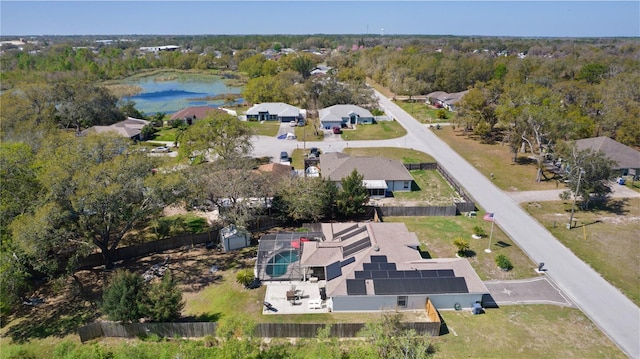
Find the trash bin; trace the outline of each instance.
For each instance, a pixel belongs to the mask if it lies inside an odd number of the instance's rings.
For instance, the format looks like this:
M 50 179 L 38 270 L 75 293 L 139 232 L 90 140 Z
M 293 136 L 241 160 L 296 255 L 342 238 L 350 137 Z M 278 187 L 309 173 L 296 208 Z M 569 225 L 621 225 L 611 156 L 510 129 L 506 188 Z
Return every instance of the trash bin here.
M 625 183 L 625 179 L 621 177 L 617 179 L 617 183 L 620 185 L 624 185 Z
M 477 315 L 482 313 L 482 307 L 480 303 L 474 303 L 472 309 L 472 314 Z

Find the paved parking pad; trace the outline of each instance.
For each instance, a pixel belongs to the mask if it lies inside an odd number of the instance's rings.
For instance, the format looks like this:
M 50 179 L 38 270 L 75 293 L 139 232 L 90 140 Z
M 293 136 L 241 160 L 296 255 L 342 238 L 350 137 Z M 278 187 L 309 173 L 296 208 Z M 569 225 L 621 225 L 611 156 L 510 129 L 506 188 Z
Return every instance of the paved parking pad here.
M 488 281 L 484 282 L 495 302 L 499 305 L 532 304 L 551 304 L 563 306 L 575 306 L 560 289 L 545 276 L 521 280 L 493 281 Z

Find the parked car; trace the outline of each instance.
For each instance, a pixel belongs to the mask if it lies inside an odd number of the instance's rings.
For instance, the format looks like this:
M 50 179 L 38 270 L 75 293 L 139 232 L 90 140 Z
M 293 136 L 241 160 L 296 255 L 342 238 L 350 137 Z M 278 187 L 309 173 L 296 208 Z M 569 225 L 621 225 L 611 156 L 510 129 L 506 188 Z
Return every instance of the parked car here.
M 295 127 L 297 126 L 297 122 L 295 120 L 291 120 L 293 121 L 290 121 L 290 125 L 291 127 Z
M 280 162 L 290 162 L 289 156 L 287 152 L 286 151 L 282 151 L 280 154 Z
M 150 151 L 153 153 L 166 153 L 171 152 L 171 149 L 167 146 L 161 146 L 154 148 Z
M 339 127 L 333 127 L 333 133 L 336 134 L 340 134 L 342 133 L 342 129 Z

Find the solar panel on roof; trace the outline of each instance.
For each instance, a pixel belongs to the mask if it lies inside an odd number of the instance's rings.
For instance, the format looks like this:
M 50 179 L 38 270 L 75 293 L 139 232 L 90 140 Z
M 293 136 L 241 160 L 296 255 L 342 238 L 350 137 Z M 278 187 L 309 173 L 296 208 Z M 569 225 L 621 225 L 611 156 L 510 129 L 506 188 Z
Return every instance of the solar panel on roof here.
M 336 261 L 336 262 L 329 264 L 326 268 L 326 275 L 327 281 L 329 281 L 338 277 L 342 275 L 340 261 Z
M 352 255 L 362 250 L 371 246 L 371 243 L 369 237 L 366 237 L 344 247 L 343 248 L 343 257 L 347 257 Z
M 439 277 L 455 277 L 454 272 L 453 270 L 449 269 L 446 269 L 442 270 L 437 270 L 438 276 Z
M 379 278 L 388 278 L 388 272 L 386 271 L 374 271 L 376 270 L 372 271 L 371 270 L 372 276 L 374 279 Z
M 421 294 L 438 294 L 461 293 L 468 293 L 466 282 L 463 277 L 456 277 L 454 278 L 416 278 L 394 279 L 373 279 L 374 289 L 376 295 L 398 295 Z
M 366 231 L 367 230 L 366 227 L 361 227 L 351 232 L 347 233 L 341 235 L 341 240 L 346 240 L 358 234 Z
M 335 233 L 333 233 L 334 237 L 337 237 L 349 232 L 358 227 L 358 225 L 356 224 L 353 225 L 348 227 L 342 230 Z
M 341 267 L 342 267 L 355 262 L 355 258 L 354 257 L 350 257 L 345 260 L 341 262 Z
M 363 269 L 366 270 L 378 270 L 380 269 L 379 264 L 380 263 L 363 263 Z
M 355 274 L 355 278 L 358 279 L 371 279 L 372 277 L 371 271 L 356 271 Z
M 365 295 L 367 294 L 365 281 L 364 279 L 348 279 L 346 280 L 347 290 L 347 294 L 350 295 Z
M 381 270 L 396 270 L 396 263 L 388 263 L 384 262 L 386 263 L 378 263 Z
M 426 278 L 431 278 L 438 277 L 438 274 L 436 270 L 419 270 L 421 277 Z
M 405 271 L 388 271 L 388 277 L 391 278 L 405 278 Z
M 383 255 L 371 255 L 370 258 L 372 263 L 386 263 L 387 261 L 387 256 Z
M 419 271 L 415 270 L 413 271 L 404 271 L 405 273 L 405 277 L 408 278 L 419 278 L 421 277 L 421 273 Z

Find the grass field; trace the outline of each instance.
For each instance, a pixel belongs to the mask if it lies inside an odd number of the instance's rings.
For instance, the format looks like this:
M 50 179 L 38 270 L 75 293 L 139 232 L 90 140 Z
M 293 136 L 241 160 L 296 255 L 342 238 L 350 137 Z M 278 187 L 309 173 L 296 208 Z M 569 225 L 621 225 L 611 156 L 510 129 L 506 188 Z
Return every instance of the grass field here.
M 606 207 L 587 211 L 577 210 L 574 219 L 578 226 L 568 231 L 565 227 L 569 220 L 572 202 L 555 201 L 551 202 L 536 202 L 523 204 L 523 208 L 535 218 L 559 240 L 581 259 L 597 271 L 610 283 L 618 288 L 637 305 L 640 305 L 640 253 L 638 246 L 640 235 L 640 199 L 610 199 Z
M 563 185 L 554 180 L 538 182 L 535 181 L 537 169 L 534 161 L 528 159 L 526 154 L 520 154 L 516 163 L 512 161 L 513 155 L 507 146 L 500 143 L 484 144 L 470 137 L 461 130 L 457 130 L 450 126 L 444 126 L 440 131 L 433 131 L 454 150 L 488 178 L 494 173 L 494 183 L 500 188 L 506 191 L 520 191 L 543 190 L 563 188 Z
M 446 111 L 446 119 L 439 119 L 437 115 L 438 109 L 433 108 L 422 102 L 414 101 L 416 102 L 400 101 L 392 101 L 397 105 L 416 119 L 422 123 L 429 124 L 431 123 L 435 124 L 440 123 L 449 122 L 453 116 L 452 112 Z
M 403 163 L 415 163 L 436 162 L 429 154 L 411 149 L 388 147 L 377 147 L 375 148 L 348 148 L 344 149 L 344 152 L 352 156 L 378 156 L 397 160 Z
M 342 134 L 342 139 L 346 141 L 357 140 L 381 140 L 401 137 L 406 135 L 406 130 L 396 121 L 383 121 L 369 125 L 358 125 L 355 130 L 345 129 Z
M 422 244 L 422 250 L 426 256 L 434 258 L 446 258 L 453 257 L 457 250 L 453 243 L 454 238 L 461 237 L 469 242 L 470 248 L 468 260 L 482 280 L 522 279 L 537 276 L 534 270 L 535 264 L 495 225 L 491 239 L 491 245 L 492 253 L 488 254 L 483 251 L 489 246 L 489 237 L 492 223 L 482 220 L 480 213 L 475 219 L 462 216 L 450 217 L 384 217 L 384 222 L 403 222 L 411 232 L 415 232 Z M 506 272 L 499 269 L 495 263 L 495 257 L 499 254 L 505 254 L 515 267 L 511 270 Z M 488 236 L 476 240 L 471 237 L 474 226 L 481 226 Z
M 280 125 L 280 121 L 265 121 L 261 122 L 255 121 L 246 121 L 245 124 L 252 128 L 256 135 L 269 136 L 276 136 L 279 130 Z
M 166 127 L 159 130 L 159 131 L 154 134 L 153 140 L 158 141 L 170 141 L 175 142 L 178 129 L 176 128 L 170 128 Z
M 317 132 L 314 128 L 313 124 L 308 123 L 303 126 L 299 126 L 295 127 L 295 134 L 298 141 L 304 141 L 311 142 L 324 141 L 324 132 L 319 130 Z
M 460 197 L 444 178 L 435 170 L 412 170 L 410 172 L 414 180 L 414 189 L 410 192 L 394 192 L 394 200 L 400 202 L 411 202 L 412 205 L 421 206 L 419 205 L 436 206 L 447 206 L 452 204 L 455 199 Z

